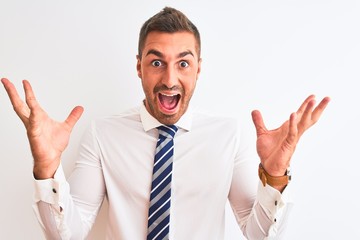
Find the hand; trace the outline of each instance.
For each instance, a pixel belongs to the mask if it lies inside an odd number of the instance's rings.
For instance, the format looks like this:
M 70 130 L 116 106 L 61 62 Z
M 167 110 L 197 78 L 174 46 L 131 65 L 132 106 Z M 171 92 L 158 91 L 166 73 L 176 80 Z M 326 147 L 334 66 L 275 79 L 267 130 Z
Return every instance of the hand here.
M 50 118 L 45 111 L 41 108 L 36 99 L 30 83 L 24 79 L 23 84 L 26 103 L 20 98 L 13 84 L 7 79 L 3 78 L 1 80 L 7 92 L 14 109 L 14 110 L 23 123 L 26 129 L 34 161 L 34 177 L 37 179 L 43 179 L 52 178 L 60 163 L 61 154 L 65 149 L 69 141 L 70 134 L 74 126 L 81 116 L 83 112 L 83 108 L 79 106 L 75 107 L 64 122 L 57 122 Z
M 314 95 L 311 95 L 304 101 L 296 113 L 291 113 L 289 120 L 285 121 L 279 128 L 272 130 L 267 130 L 265 126 L 260 112 L 255 109 L 252 113 L 252 118 L 256 129 L 257 139 L 257 151 L 265 171 L 272 176 L 283 176 L 290 164 L 291 158 L 295 150 L 297 144 L 300 138 L 305 131 L 317 122 L 330 100 L 330 97 L 325 97 L 314 110 L 314 107 L 316 103 Z

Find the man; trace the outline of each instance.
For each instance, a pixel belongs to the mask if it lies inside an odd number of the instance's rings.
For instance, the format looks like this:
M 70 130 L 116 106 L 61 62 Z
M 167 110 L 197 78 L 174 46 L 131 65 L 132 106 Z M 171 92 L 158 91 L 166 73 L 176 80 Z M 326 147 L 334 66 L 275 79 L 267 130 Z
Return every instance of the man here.
M 48 117 L 38 103 L 28 81 L 23 81 L 26 103 L 21 100 L 13 84 L 7 78 L 2 81 L 16 112 L 25 125 L 34 159 L 34 176 L 36 180 L 35 210 L 47 239 L 84 239 L 90 230 L 105 196 L 109 203 L 107 239 L 224 239 L 224 212 L 225 204 L 228 198 L 242 232 L 249 239 L 281 238 L 289 208 L 286 188 L 290 177 L 287 172 L 292 154 L 301 135 L 317 121 L 330 100 L 326 96 L 316 108 L 314 96 L 309 96 L 300 107 L 280 128 L 270 131 L 266 129 L 259 111 L 253 111 L 252 115 L 257 135 L 257 151 L 260 158 L 259 172 L 260 182 L 251 166 L 253 160 L 246 146 L 246 142 L 236 121 L 228 118 L 211 116 L 192 110 L 189 105 L 201 68 L 201 46 L 200 35 L 194 24 L 181 12 L 172 8 L 165 8 L 143 24 L 140 33 L 137 60 L 137 70 L 145 95 L 143 104 L 120 115 L 94 121 L 84 135 L 75 169 L 67 182 L 60 163 L 62 153 L 67 146 L 71 131 L 84 109 L 79 106 L 75 107 L 64 122 L 57 122 Z

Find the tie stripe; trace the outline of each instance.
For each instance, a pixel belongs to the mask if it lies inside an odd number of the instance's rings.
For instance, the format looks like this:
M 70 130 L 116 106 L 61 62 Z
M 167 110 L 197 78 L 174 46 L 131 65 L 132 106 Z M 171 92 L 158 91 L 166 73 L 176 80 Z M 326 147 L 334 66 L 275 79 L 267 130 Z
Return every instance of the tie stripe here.
M 156 148 L 155 153 L 152 184 L 151 185 L 150 202 L 148 222 L 148 233 L 147 240 L 154 239 L 169 239 L 169 232 L 171 197 L 171 188 L 172 172 L 174 148 L 173 138 L 178 130 L 177 126 L 171 125 L 169 126 L 162 126 L 158 127 L 159 133 L 159 137 Z

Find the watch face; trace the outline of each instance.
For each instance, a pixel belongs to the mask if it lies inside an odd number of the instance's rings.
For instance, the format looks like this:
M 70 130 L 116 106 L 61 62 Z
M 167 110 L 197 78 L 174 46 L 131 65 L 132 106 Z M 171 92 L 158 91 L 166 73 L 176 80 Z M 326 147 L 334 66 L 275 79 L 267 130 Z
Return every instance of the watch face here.
M 288 181 L 291 181 L 291 171 L 289 166 L 286 171 L 286 175 L 288 176 Z

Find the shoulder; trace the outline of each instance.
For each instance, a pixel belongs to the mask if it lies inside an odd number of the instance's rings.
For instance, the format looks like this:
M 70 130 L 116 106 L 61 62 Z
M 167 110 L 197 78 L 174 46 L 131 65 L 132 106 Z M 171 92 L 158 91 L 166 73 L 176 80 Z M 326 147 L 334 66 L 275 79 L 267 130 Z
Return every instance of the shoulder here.
M 217 135 L 221 135 L 234 136 L 237 138 L 254 140 L 255 129 L 253 125 L 250 117 L 248 118 L 238 115 L 232 115 L 220 114 L 214 113 L 200 109 L 193 109 L 193 129 L 202 129 L 203 131 L 212 132 Z
M 193 119 L 194 127 L 204 126 L 207 127 L 222 128 L 230 129 L 228 128 L 234 129 L 238 128 L 239 124 L 239 119 L 231 116 L 222 115 L 218 114 L 211 113 L 211 112 L 200 109 L 195 109 L 197 110 L 193 110 Z
M 97 125 L 101 125 L 106 124 L 104 125 L 110 124 L 114 124 L 124 122 L 139 122 L 140 120 L 140 107 L 135 107 L 128 109 L 118 114 L 100 117 L 92 121 L 92 124 Z
M 105 134 L 111 133 L 118 132 L 118 131 L 123 132 L 127 131 L 131 129 L 141 129 L 142 127 L 140 116 L 140 107 L 135 107 L 124 111 L 118 114 L 114 115 L 105 116 L 97 118 L 91 121 L 90 126 L 91 129 L 98 134 L 100 133 Z
M 237 118 L 225 115 L 216 114 L 206 111 L 199 109 L 193 110 L 193 116 L 192 127 L 191 132 L 195 135 L 197 135 L 211 139 L 216 139 L 219 141 L 228 141 L 231 139 L 237 139 L 239 135 L 239 122 Z

